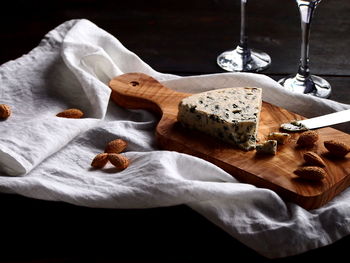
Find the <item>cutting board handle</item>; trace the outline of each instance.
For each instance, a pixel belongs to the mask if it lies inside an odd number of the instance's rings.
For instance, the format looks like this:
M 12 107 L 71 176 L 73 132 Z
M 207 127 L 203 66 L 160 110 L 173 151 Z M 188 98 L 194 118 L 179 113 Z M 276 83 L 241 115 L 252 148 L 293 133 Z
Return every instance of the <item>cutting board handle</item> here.
M 109 86 L 112 90 L 111 99 L 123 107 L 131 109 L 142 109 L 149 110 L 161 116 L 167 111 L 171 111 L 178 106 L 174 101 L 178 101 L 183 97 L 189 96 L 188 94 L 180 93 L 167 88 L 155 79 L 143 73 L 127 73 L 114 78 L 109 82 Z
M 304 164 L 303 155 L 307 149 L 298 149 L 295 143 L 299 135 L 295 133 L 291 134 L 290 142 L 280 147 L 276 156 L 257 156 L 254 151 L 242 151 L 219 142 L 214 138 L 198 132 L 190 131 L 179 124 L 177 120 L 178 106 L 181 100 L 191 94 L 176 92 L 167 88 L 152 77 L 139 73 L 128 73 L 112 79 L 109 84 L 112 91 L 112 99 L 118 104 L 127 108 L 140 109 L 147 109 L 159 114 L 159 121 L 155 129 L 155 137 L 159 148 L 188 154 L 199 157 L 216 165 L 236 177 L 240 181 L 253 184 L 259 187 L 271 189 L 279 194 L 286 200 L 294 202 L 306 209 L 313 209 L 322 206 L 350 185 L 350 165 L 349 158 L 336 159 L 330 158 L 323 154 L 326 150 L 322 141 L 334 139 L 346 143 L 350 143 L 349 135 L 331 128 L 324 128 L 317 130 L 321 139 L 311 149 L 321 155 L 326 164 L 325 169 L 328 175 L 323 181 L 318 184 L 297 179 L 293 171 Z M 263 102 L 263 108 L 260 116 L 259 131 L 260 137 L 265 138 L 271 131 L 277 131 L 282 123 L 286 123 L 292 120 L 304 119 L 304 117 L 267 103 Z

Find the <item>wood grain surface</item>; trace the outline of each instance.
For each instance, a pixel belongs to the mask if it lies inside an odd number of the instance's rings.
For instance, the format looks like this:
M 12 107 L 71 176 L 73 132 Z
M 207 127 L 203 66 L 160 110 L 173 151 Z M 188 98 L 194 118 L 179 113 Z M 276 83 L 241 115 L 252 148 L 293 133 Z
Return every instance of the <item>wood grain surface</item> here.
M 152 77 L 139 73 L 127 73 L 111 80 L 110 85 L 112 91 L 112 100 L 121 106 L 126 108 L 150 110 L 158 115 L 160 119 L 155 131 L 157 142 L 161 148 L 185 153 L 202 158 L 220 167 L 241 181 L 273 190 L 286 200 L 293 202 L 307 209 L 312 209 L 320 207 L 329 201 L 335 196 L 350 185 L 350 164 L 349 157 L 338 159 L 330 157 L 323 145 L 323 141 L 332 139 L 342 141 L 350 144 L 350 135 L 332 128 L 327 127 L 318 130 L 320 138 L 316 145 L 311 148 L 301 148 L 295 143 L 301 133 L 291 133 L 291 139 L 286 145 L 279 145 L 277 155 L 259 155 L 254 151 L 244 151 L 228 145 L 210 136 L 184 128 L 177 120 L 178 104 L 181 100 L 192 94 L 176 92 L 165 87 Z M 259 140 L 264 141 L 270 132 L 279 131 L 280 124 L 297 119 L 303 119 L 303 117 L 279 107 L 263 102 L 258 133 Z M 327 178 L 319 182 L 314 182 L 299 178 L 292 172 L 304 164 L 303 153 L 311 150 L 322 156 L 326 163 Z
M 0 194 L 1 224 L 6 227 L 2 229 L 0 262 L 65 262 L 90 261 L 107 262 L 197 262 L 202 261 L 231 262 L 233 258 L 243 258 L 250 262 L 271 262 L 243 244 L 196 212 L 185 205 L 150 209 L 102 209 L 74 206 L 68 203 L 39 200 L 18 195 Z M 224 50 L 233 48 L 239 42 L 240 0 L 169 0 L 165 1 L 149 0 L 118 1 L 114 0 L 39 0 L 33 1 L 13 0 L 6 1 L 0 11 L 0 64 L 15 59 L 27 53 L 39 44 L 46 33 L 67 20 L 86 18 L 119 39 L 123 45 L 135 53 L 157 71 L 185 76 L 223 72 L 216 64 L 216 56 Z M 311 73 L 325 77 L 333 87 L 332 100 L 350 104 L 350 53 L 349 20 L 350 0 L 322 1 L 315 13 L 312 24 L 310 53 Z M 247 22 L 250 46 L 267 52 L 272 58 L 272 66 L 263 73 L 276 80 L 296 72 L 300 53 L 300 23 L 295 1 L 270 0 L 266 1 L 248 1 Z M 321 261 L 333 261 L 336 254 L 340 258 L 348 258 L 350 235 L 330 245 L 290 257 L 273 260 L 277 262 Z M 181 240 L 181 249 L 177 249 Z
M 14 0 L 6 2 L 6 8 L 0 9 L 0 39 L 2 47 L 0 51 L 0 64 L 17 58 L 37 46 L 46 33 L 67 20 L 81 18 L 88 19 L 120 40 L 123 45 L 135 53 L 148 64 L 158 71 L 182 75 L 194 75 L 224 72 L 216 63 L 216 57 L 224 50 L 233 49 L 239 40 L 240 0 L 169 0 L 165 1 L 153 0 L 116 1 L 112 0 L 80 0 L 24 1 Z M 268 53 L 272 59 L 272 66 L 263 73 L 277 80 L 287 75 L 296 73 L 300 56 L 300 41 L 301 37 L 299 13 L 295 1 L 268 0 L 268 1 L 249 1 L 247 11 L 247 27 L 249 46 Z M 350 83 L 350 60 L 346 59 L 350 56 L 350 39 L 347 33 L 350 29 L 349 15 L 350 1 L 334 0 L 330 1 L 322 1 L 314 14 L 311 31 L 310 60 L 311 73 L 323 76 L 331 83 L 334 89 L 330 99 L 345 103 L 350 103 L 349 89 Z

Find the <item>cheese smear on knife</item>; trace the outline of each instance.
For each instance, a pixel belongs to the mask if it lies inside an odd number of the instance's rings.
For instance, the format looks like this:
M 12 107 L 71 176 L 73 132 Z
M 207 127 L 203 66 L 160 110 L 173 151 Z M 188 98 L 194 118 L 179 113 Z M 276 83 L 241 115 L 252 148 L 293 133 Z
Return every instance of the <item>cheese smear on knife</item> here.
M 262 90 L 259 88 L 240 87 L 238 88 L 228 88 L 209 91 L 192 95 L 183 99 L 179 104 L 178 109 L 179 109 L 177 118 L 185 127 L 201 131 L 247 151 L 255 149 L 262 101 Z

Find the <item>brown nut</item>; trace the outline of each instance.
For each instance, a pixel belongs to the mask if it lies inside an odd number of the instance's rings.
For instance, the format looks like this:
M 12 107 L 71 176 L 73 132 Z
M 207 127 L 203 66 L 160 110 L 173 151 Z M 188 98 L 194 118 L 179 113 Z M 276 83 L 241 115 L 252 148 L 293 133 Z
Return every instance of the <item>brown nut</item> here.
M 326 166 L 325 163 L 319 155 L 313 152 L 309 151 L 309 152 L 304 153 L 303 157 L 306 163 L 307 164 L 313 166 L 324 167 Z
M 91 164 L 92 167 L 97 168 L 102 168 L 107 164 L 108 160 L 108 154 L 106 153 L 99 153 L 101 154 L 97 154 L 93 160 Z
M 343 157 L 349 153 L 350 151 L 350 146 L 349 146 L 344 143 L 338 141 L 332 140 L 328 140 L 330 141 L 324 141 L 324 145 L 327 150 L 333 155 L 339 157 Z
M 73 108 L 71 108 L 59 113 L 56 115 L 57 117 L 68 118 L 82 118 L 84 114 L 83 113 L 81 110 Z
M 114 153 L 109 153 L 108 155 L 108 159 L 117 169 L 122 170 L 126 169 L 129 165 L 130 162 L 128 158 L 120 154 Z
M 312 146 L 318 141 L 319 137 L 317 132 L 313 131 L 305 131 L 307 132 L 303 132 L 299 137 L 297 141 L 297 144 L 302 147 L 308 147 Z
M 106 145 L 105 152 L 108 153 L 120 153 L 124 151 L 127 147 L 127 142 L 121 139 L 118 139 L 111 141 Z
M 300 167 L 293 172 L 301 178 L 314 181 L 318 181 L 323 179 L 326 177 L 326 173 L 325 170 L 319 167 L 315 166 L 307 166 L 303 167 Z
M 7 119 L 11 114 L 11 109 L 9 105 L 4 104 L 0 104 L 0 119 Z

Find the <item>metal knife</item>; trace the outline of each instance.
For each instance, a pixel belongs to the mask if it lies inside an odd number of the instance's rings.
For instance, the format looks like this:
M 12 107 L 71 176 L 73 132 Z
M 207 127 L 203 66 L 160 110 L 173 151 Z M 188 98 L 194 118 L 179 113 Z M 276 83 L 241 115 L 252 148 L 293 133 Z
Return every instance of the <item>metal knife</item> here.
M 302 120 L 293 121 L 289 123 L 285 123 L 281 125 L 281 128 L 288 131 L 301 131 L 314 129 L 332 125 L 346 122 L 350 121 L 350 109 L 346 110 L 345 110 L 325 115 L 308 119 Z

